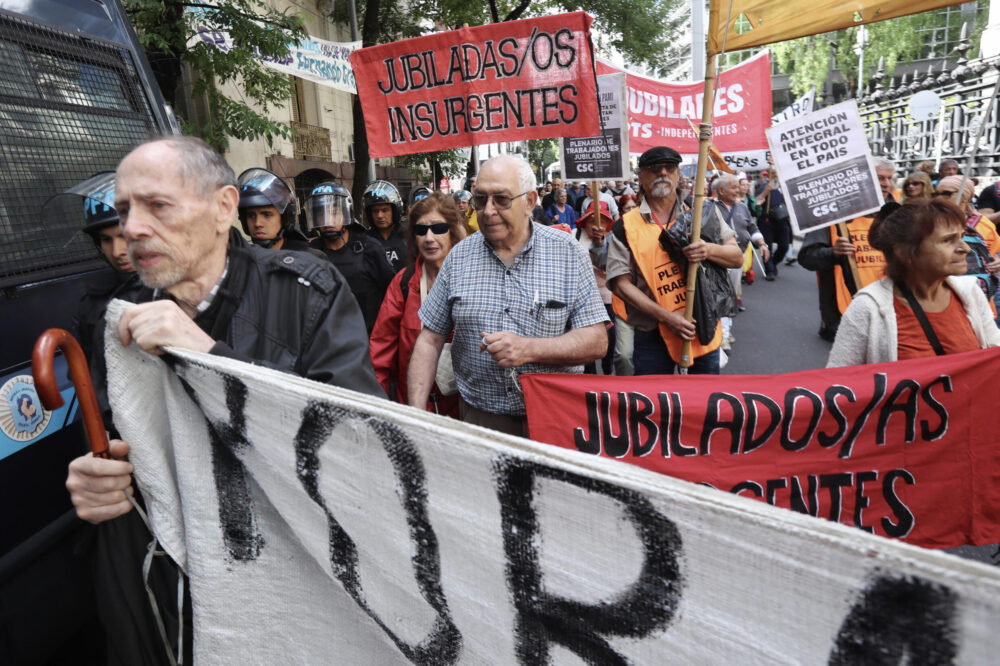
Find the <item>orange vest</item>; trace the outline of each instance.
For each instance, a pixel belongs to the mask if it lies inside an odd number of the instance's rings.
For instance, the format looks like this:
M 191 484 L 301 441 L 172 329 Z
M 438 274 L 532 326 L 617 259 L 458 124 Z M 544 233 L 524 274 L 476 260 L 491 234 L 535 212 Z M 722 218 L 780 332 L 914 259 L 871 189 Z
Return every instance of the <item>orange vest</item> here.
M 859 217 L 846 224 L 855 248 L 855 258 L 861 283 L 856 289 L 860 289 L 884 277 L 886 264 L 885 256 L 882 252 L 871 247 L 868 242 L 868 231 L 874 218 L 870 217 Z M 852 300 L 852 296 L 844 280 L 843 270 L 839 264 L 834 267 L 834 271 L 838 309 L 843 314 Z M 830 226 L 831 238 L 831 244 L 835 243 L 839 237 L 837 226 Z
M 667 252 L 662 249 L 659 244 L 660 226 L 654 223 L 647 223 L 636 208 L 623 217 L 626 238 L 633 257 L 657 304 L 671 312 L 683 312 L 686 304 L 686 277 L 682 268 L 673 262 Z M 679 362 L 684 341 L 663 324 L 659 324 L 659 330 L 673 361 Z M 691 359 L 698 358 L 717 349 L 722 341 L 721 321 L 716 327 L 715 334 L 709 345 L 701 345 L 697 339 L 691 340 Z

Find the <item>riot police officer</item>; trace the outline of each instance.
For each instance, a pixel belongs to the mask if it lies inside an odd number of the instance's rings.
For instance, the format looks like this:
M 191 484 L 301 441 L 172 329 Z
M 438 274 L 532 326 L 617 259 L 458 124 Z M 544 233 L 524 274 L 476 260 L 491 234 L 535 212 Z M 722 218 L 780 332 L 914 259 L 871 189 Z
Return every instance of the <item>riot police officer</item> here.
M 396 187 L 387 181 L 377 180 L 370 184 L 363 194 L 363 219 L 371 235 L 375 236 L 384 247 L 386 256 L 395 273 L 405 266 L 407 259 L 407 245 L 402 222 L 402 200 Z
M 262 168 L 250 168 L 240 174 L 237 185 L 240 197 L 238 207 L 238 215 L 244 231 L 255 245 L 265 248 L 305 251 L 309 249 L 308 241 L 295 225 L 297 208 L 294 193 L 282 179 L 270 171 Z
M 307 232 L 317 238 L 311 245 L 323 252 L 347 280 L 362 312 L 368 333 L 370 334 L 387 288 L 394 274 L 383 247 L 376 239 L 366 233 L 364 227 L 353 218 L 353 200 L 348 190 L 340 184 L 328 181 L 315 186 L 305 201 Z

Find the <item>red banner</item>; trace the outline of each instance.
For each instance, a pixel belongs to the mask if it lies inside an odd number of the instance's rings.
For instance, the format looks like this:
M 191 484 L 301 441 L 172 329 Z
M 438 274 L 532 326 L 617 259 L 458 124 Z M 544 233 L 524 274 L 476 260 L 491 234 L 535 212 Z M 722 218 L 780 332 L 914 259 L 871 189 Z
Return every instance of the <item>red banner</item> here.
M 995 384 L 1000 365 L 1000 348 L 926 359 L 768 376 L 667 376 L 621 377 L 577 375 L 522 375 L 531 439 L 626 461 L 645 468 L 920 545 L 939 548 L 1000 542 L 1000 412 L 995 403 Z
M 460 29 L 358 50 L 350 55 L 365 120 L 371 156 L 384 157 L 506 141 L 573 136 L 592 136 L 600 133 L 592 51 L 588 32 L 592 18 L 583 11 Z
M 655 146 L 666 145 L 685 155 L 698 154 L 698 137 L 695 129 L 701 122 L 705 83 L 670 83 L 627 72 L 628 118 L 630 129 L 630 153 L 641 153 Z M 722 153 L 755 150 L 766 150 L 768 146 L 764 132 L 771 125 L 772 97 L 769 53 L 765 51 L 722 73 L 717 78 L 715 102 L 713 110 L 713 145 Z M 602 60 L 597 60 L 597 74 L 603 74 L 624 71 Z

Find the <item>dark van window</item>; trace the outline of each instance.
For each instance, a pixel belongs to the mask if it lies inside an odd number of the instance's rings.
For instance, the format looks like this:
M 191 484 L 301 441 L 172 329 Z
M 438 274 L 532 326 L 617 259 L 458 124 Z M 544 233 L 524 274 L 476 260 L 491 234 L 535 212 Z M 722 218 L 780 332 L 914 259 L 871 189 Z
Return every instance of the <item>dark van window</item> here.
M 48 198 L 100 171 L 114 170 L 121 155 L 156 131 L 156 124 L 148 102 L 138 91 L 142 90 L 129 51 L 113 43 L 79 37 L 0 11 L 0 165 L 0 288 L 66 275 L 100 265 L 93 244 L 80 232 L 81 214 L 67 209 L 65 217 L 43 222 L 40 209 Z

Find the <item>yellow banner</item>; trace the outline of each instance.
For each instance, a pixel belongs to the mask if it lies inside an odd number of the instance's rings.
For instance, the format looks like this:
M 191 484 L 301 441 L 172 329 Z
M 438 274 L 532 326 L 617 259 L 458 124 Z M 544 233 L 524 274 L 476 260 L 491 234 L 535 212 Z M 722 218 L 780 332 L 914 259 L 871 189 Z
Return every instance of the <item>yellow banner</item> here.
M 836 30 L 865 23 L 870 23 L 960 4 L 958 0 L 711 0 L 707 56 L 748 48 Z M 743 14 L 752 26 L 740 35 L 737 31 L 737 24 Z

